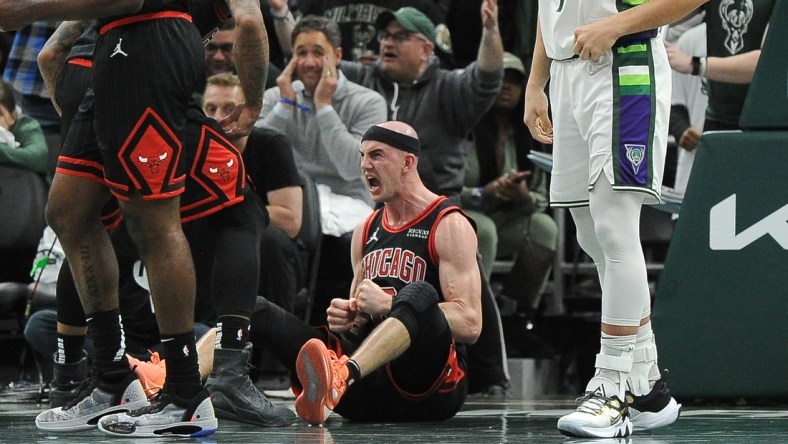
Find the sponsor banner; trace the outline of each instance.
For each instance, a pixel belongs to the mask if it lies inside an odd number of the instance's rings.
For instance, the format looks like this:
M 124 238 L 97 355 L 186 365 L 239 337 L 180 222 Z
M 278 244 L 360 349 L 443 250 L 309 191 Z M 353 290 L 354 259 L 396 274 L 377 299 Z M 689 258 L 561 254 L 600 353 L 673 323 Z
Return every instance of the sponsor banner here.
M 766 132 L 723 132 L 707 133 L 702 137 L 660 282 L 653 312 L 655 332 L 658 339 L 660 367 L 670 370 L 670 386 L 677 396 L 740 397 L 746 396 L 788 397 L 788 328 L 785 323 L 788 310 L 788 190 L 785 180 L 788 163 L 788 131 Z

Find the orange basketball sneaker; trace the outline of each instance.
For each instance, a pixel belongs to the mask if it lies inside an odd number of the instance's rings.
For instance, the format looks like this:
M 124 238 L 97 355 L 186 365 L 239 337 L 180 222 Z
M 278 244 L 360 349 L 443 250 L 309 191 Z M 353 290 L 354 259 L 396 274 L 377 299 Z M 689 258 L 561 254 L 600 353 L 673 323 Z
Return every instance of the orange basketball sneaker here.
M 346 365 L 349 359 L 345 354 L 339 359 L 333 350 L 329 350 L 321 340 L 314 338 L 308 341 L 301 349 L 297 358 L 296 369 L 299 380 L 303 388 L 303 392 L 297 397 L 295 404 L 296 411 L 301 418 L 308 423 L 314 425 L 322 424 L 336 406 L 346 390 L 349 371 Z

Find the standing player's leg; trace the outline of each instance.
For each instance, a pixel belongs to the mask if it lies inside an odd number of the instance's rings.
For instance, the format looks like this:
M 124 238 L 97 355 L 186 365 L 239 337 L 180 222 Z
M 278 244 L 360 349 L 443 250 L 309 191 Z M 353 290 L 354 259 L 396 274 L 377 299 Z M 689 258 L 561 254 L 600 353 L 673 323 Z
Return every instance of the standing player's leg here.
M 187 242 L 181 228 L 179 195 L 183 192 L 186 169 L 183 138 L 187 111 L 193 99 L 191 94 L 202 87 L 203 74 L 202 40 L 187 15 L 178 11 L 166 9 L 152 15 L 133 16 L 102 26 L 94 57 L 95 127 L 105 165 L 105 175 L 112 192 L 119 198 L 130 233 L 146 266 L 162 342 L 167 375 L 163 392 L 149 407 L 128 414 L 108 415 L 99 422 L 99 429 L 110 434 L 145 436 L 175 435 L 200 436 L 213 433 L 218 424 L 207 392 L 201 389 L 193 325 L 195 290 L 194 268 Z M 115 53 L 122 43 L 123 54 Z
M 125 355 L 123 336 L 118 303 L 118 273 L 117 262 L 108 236 L 100 219 L 101 210 L 109 197 L 106 187 L 93 180 L 82 177 L 57 173 L 53 182 L 47 208 L 47 221 L 59 237 L 70 266 L 87 318 L 88 328 L 94 338 L 95 357 L 93 363 L 93 377 L 90 384 L 84 385 L 73 400 L 64 406 L 43 412 L 35 420 L 39 428 L 56 431 L 65 431 L 92 428 L 98 418 L 109 413 L 142 407 L 148 404 L 136 378 L 129 368 Z
M 602 279 L 602 309 L 601 346 L 595 362 L 596 372 L 586 386 L 585 396 L 577 410 L 559 420 L 558 427 L 563 433 L 576 436 L 610 437 L 630 435 L 632 426 L 627 416 L 626 399 L 627 379 L 633 365 L 633 351 L 644 302 L 648 300 L 648 288 L 645 282 L 645 264 L 638 237 L 639 215 L 643 197 L 635 193 L 614 192 L 606 178 L 600 177 L 590 195 L 589 212 L 573 210 L 573 215 L 577 214 L 578 232 L 586 246 L 600 246 L 603 253 L 604 267 L 599 268 Z
M 249 193 L 243 201 L 209 216 L 215 247 L 211 284 L 211 291 L 217 315 L 216 337 L 212 372 L 204 387 L 209 391 L 218 417 L 265 426 L 285 426 L 294 422 L 297 416 L 287 407 L 273 404 L 254 385 L 249 377 L 248 368 L 252 352 L 252 345 L 249 341 L 249 329 L 251 314 L 257 298 L 259 267 L 260 243 L 265 223 L 265 214 Z
M 554 113 L 559 113 L 554 127 L 556 161 L 551 189 L 553 200 L 570 206 L 577 230 L 578 241 L 595 262 L 602 287 L 602 337 L 600 350 L 595 363 L 596 370 L 576 411 L 559 419 L 558 428 L 562 433 L 572 436 L 607 437 L 628 436 L 633 430 L 627 414 L 625 399 L 625 382 L 632 365 L 631 348 L 636 336 L 628 329 L 638 326 L 642 305 L 636 302 L 639 312 L 631 317 L 605 311 L 617 306 L 618 299 L 608 291 L 614 286 L 616 272 L 612 269 L 623 261 L 622 252 L 630 253 L 626 246 L 628 230 L 615 232 L 615 223 L 619 221 L 604 213 L 613 193 L 610 183 L 616 159 L 614 141 L 612 135 L 616 108 L 612 95 L 615 71 L 612 67 L 596 72 L 591 79 L 585 61 L 577 60 L 558 64 L 553 70 L 554 80 L 561 81 L 550 89 L 556 96 L 552 100 Z M 621 207 L 615 214 L 626 219 L 621 222 L 634 226 L 634 234 L 630 233 L 631 239 L 638 244 L 637 219 L 642 198 L 632 202 L 613 201 Z M 623 289 L 617 292 L 629 297 Z M 633 211 L 635 223 L 631 223 Z
M 656 365 L 656 350 L 650 330 L 649 313 L 650 299 L 645 261 L 639 239 L 640 208 L 644 202 L 655 203 L 659 196 L 665 152 L 670 89 L 663 45 L 652 40 L 637 40 L 613 46 L 613 68 L 602 77 L 605 88 L 613 91 L 616 100 L 597 100 L 597 112 L 585 116 L 580 125 L 589 128 L 589 144 L 591 152 L 590 184 L 593 188 L 589 201 L 593 232 L 604 254 L 605 263 L 602 286 L 602 331 L 601 348 L 596 361 L 597 372 L 587 386 L 587 396 L 578 411 L 561 419 L 558 427 L 568 434 L 600 437 L 623 436 L 631 432 L 626 422 L 640 423 L 639 428 L 652 428 L 672 422 L 678 414 L 679 407 L 671 397 L 664 384 L 657 385 L 659 374 Z M 594 405 L 605 405 L 619 417 L 615 423 L 594 413 Z M 581 96 L 582 102 L 593 100 L 593 96 Z M 628 410 L 628 400 L 637 406 L 632 411 Z M 601 97 L 591 87 L 589 92 Z

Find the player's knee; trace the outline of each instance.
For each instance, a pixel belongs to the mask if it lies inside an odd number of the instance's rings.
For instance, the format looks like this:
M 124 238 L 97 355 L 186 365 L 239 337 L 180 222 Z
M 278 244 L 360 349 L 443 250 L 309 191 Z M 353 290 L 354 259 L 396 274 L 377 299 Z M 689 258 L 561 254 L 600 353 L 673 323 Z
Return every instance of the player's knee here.
M 45 208 L 45 216 L 47 224 L 52 228 L 59 237 L 67 237 L 72 233 L 78 233 L 91 225 L 99 217 L 92 207 L 83 202 L 79 204 L 70 203 L 66 200 L 62 199 L 55 195 L 51 195 Z
M 425 281 L 419 281 L 408 284 L 399 291 L 394 299 L 393 303 L 392 312 L 398 306 L 405 305 L 417 312 L 424 312 L 432 306 L 439 302 L 439 296 L 437 290 L 429 283 Z
M 419 281 L 408 284 L 399 291 L 393 301 L 390 316 L 396 318 L 401 321 L 410 334 L 411 338 L 418 336 L 420 329 L 420 324 L 426 320 L 428 320 L 437 308 L 439 297 L 437 290 L 431 284 L 424 281 Z

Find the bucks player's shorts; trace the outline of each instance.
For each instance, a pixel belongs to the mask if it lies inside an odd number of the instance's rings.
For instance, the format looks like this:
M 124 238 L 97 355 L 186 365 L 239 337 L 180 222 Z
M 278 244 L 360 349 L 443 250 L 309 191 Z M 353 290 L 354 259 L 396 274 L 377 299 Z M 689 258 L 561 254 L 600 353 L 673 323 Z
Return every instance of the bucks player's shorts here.
M 185 162 L 183 134 L 186 125 L 188 105 L 194 100 L 193 93 L 204 88 L 204 55 L 202 40 L 189 15 L 178 11 L 163 11 L 156 13 L 128 17 L 108 23 L 101 27 L 94 58 L 95 129 L 104 162 L 106 184 L 118 199 L 127 200 L 136 189 L 145 199 L 156 199 L 176 196 L 183 192 L 188 166 Z
M 552 181 L 550 193 L 551 205 L 558 207 L 573 207 L 589 205 L 589 192 L 599 177 L 610 182 L 615 191 L 644 192 L 646 203 L 654 204 L 659 202 L 666 150 L 671 94 L 671 70 L 662 41 L 656 38 L 618 43 L 597 62 L 585 61 L 578 58 L 552 62 L 550 91 L 554 137 Z

